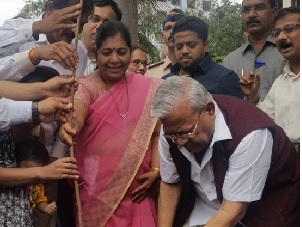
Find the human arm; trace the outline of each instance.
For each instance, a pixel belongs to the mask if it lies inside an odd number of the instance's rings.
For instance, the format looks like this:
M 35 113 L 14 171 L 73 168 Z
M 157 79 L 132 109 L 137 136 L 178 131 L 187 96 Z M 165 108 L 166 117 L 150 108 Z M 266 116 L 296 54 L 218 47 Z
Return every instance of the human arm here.
M 32 24 L 32 31 L 33 35 L 46 34 L 50 34 L 56 32 L 60 30 L 70 29 L 74 29 L 76 28 L 76 24 L 75 22 L 71 23 L 71 21 L 73 21 L 80 15 L 81 5 L 82 4 L 77 4 L 75 5 L 71 5 L 71 6 L 60 9 L 56 9 L 56 10 L 52 9 L 52 13 L 49 15 L 43 17 L 43 19 L 36 21 Z
M 244 216 L 245 215 L 248 208 L 249 203 L 229 201 L 224 199 L 220 208 L 209 221 L 205 226 L 206 227 L 232 227 L 236 225 Z
M 249 203 L 255 201 L 260 200 L 261 198 L 267 177 L 268 172 L 270 167 L 273 141 L 271 132 L 267 129 L 260 129 L 252 132 L 242 139 L 235 151 L 231 156 L 229 160 L 229 167 L 226 173 L 222 191 L 223 195 L 223 201 L 219 210 L 214 214 L 206 225 L 206 227 L 213 226 L 221 227 L 226 226 L 230 227 L 233 226 L 243 218 L 247 210 Z
M 181 193 L 181 186 L 179 182 L 171 184 L 166 183 L 163 181 L 161 181 L 160 186 L 160 191 L 158 203 L 158 227 L 172 227 L 173 225 L 174 218 L 176 211 L 177 206 L 179 202 Z
M 10 81 L 0 81 L 1 90 L 0 91 L 0 97 L 6 97 L 6 98 L 20 101 L 31 100 L 40 100 L 49 97 L 53 96 L 57 96 L 62 97 L 67 96 L 70 91 L 70 86 L 76 82 L 75 78 L 70 76 L 57 76 L 43 83 L 39 82 L 35 83 L 21 83 Z
M 12 125 L 20 124 L 25 123 L 32 123 L 32 103 L 34 102 L 28 101 L 16 101 L 3 98 L 0 101 L 0 131 L 6 131 Z M 39 102 L 37 106 L 39 115 L 39 120 L 44 122 L 48 122 L 56 120 L 64 120 L 64 116 L 60 114 L 65 111 L 69 112 L 71 108 L 71 104 L 68 98 L 55 97 L 51 97 L 46 99 Z
M 40 202 L 37 206 L 37 207 L 40 211 L 45 213 L 49 215 L 51 215 L 55 214 L 56 210 L 57 212 L 57 207 L 56 202 L 52 202 L 49 204 L 46 202 Z
M 77 169 L 76 158 L 66 157 L 57 160 L 53 162 L 46 166 L 41 167 L 25 168 L 0 168 L 0 185 L 5 186 L 16 186 L 28 184 L 43 180 L 48 180 L 69 179 L 73 179 L 75 180 L 79 178 L 79 173 Z
M 156 180 L 160 178 L 159 158 L 158 147 L 158 142 L 160 131 L 161 124 L 160 121 L 158 121 L 154 130 L 152 134 L 151 141 L 151 167 L 150 171 L 139 176 L 138 179 L 141 183 L 141 185 L 132 192 L 132 198 L 134 202 L 139 202 L 149 195 L 151 190 L 157 190 L 157 188 L 152 187 Z

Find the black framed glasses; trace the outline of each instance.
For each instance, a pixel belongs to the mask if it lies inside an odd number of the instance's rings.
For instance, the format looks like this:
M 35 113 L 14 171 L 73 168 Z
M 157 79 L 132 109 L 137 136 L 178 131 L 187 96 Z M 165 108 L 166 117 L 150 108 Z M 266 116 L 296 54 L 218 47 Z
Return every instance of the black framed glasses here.
M 287 35 L 291 34 L 293 31 L 300 28 L 300 24 L 289 24 L 285 25 L 282 29 L 274 29 L 272 33 L 273 37 L 276 38 L 280 35 L 281 31 L 282 32 Z
M 199 113 L 199 115 L 198 119 L 195 124 L 191 131 L 192 132 L 184 133 L 168 134 L 165 133 L 165 129 L 163 128 L 164 133 L 163 136 L 169 139 L 175 140 L 179 138 L 183 139 L 187 139 L 191 138 L 195 135 L 196 131 L 200 118 L 201 112 L 202 114 L 202 108 Z
M 149 62 L 146 60 L 135 59 L 130 62 L 135 66 L 138 67 L 142 65 L 145 67 L 148 67 L 149 66 Z

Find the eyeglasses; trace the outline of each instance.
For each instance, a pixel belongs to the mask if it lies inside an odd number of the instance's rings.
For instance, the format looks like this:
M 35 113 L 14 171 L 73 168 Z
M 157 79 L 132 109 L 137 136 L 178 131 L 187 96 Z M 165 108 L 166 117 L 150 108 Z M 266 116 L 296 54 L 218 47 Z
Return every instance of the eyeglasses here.
M 192 138 L 195 134 L 200 118 L 200 117 L 202 110 L 202 108 L 199 113 L 199 115 L 198 119 L 195 124 L 195 125 L 192 130 L 191 132 L 185 133 L 178 133 L 171 135 L 165 134 L 165 128 L 164 130 L 163 128 L 164 132 L 163 136 L 169 139 L 170 139 L 174 140 L 179 138 L 186 139 Z
M 135 59 L 130 62 L 135 66 L 138 67 L 141 65 L 145 66 L 143 67 L 148 67 L 149 63 L 149 62 L 145 60 Z
M 300 24 L 289 24 L 285 26 L 281 29 L 274 29 L 274 31 L 272 33 L 273 37 L 276 38 L 280 35 L 281 31 L 282 32 L 287 35 L 288 35 L 294 31 L 295 30 L 300 28 Z

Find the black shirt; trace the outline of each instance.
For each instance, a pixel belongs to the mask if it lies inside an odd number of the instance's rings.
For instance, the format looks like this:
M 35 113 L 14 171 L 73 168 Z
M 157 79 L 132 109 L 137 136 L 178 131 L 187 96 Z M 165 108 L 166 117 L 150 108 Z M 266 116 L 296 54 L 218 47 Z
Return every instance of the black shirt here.
M 228 95 L 237 97 L 243 99 L 244 95 L 241 90 L 240 86 L 239 79 L 236 73 L 213 61 L 209 53 L 206 53 L 204 59 L 194 68 L 190 74 L 191 77 L 196 80 L 200 83 L 212 94 Z M 179 75 L 180 69 L 181 69 L 179 64 L 175 64 L 171 69 L 171 72 L 164 76 L 163 79 L 167 79 L 173 75 Z

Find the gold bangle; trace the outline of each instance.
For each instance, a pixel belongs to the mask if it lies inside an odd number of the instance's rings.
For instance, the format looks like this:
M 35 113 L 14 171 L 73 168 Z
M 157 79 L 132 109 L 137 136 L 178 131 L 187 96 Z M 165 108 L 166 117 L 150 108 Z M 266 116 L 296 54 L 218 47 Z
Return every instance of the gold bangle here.
M 34 58 L 34 52 L 36 48 L 32 48 L 29 52 L 28 56 L 33 65 L 35 65 Z
M 156 167 L 153 167 L 149 170 L 152 171 L 156 172 L 156 173 L 160 178 L 160 169 Z

